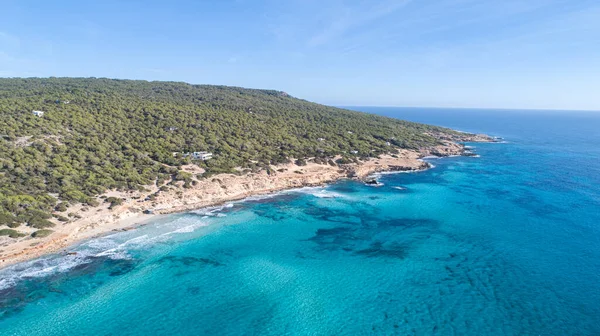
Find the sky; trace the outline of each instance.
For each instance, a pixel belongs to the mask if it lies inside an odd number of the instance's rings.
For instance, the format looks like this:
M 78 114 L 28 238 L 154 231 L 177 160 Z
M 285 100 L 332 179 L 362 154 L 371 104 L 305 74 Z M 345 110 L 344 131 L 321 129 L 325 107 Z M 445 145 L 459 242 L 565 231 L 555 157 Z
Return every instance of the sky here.
M 182 81 L 195 84 L 213 84 L 282 90 L 296 97 L 331 105 L 399 106 L 600 110 L 600 0 L 255 0 L 135 1 L 131 0 L 75 1 L 0 0 L 0 77 L 100 77 L 153 80 Z

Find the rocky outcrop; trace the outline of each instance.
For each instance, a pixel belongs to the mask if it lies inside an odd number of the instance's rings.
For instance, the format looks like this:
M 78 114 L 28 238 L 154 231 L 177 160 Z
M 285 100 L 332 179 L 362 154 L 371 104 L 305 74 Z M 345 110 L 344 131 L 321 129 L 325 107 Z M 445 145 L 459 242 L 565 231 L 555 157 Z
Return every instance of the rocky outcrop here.
M 299 166 L 292 164 L 274 167 L 269 174 L 265 171 L 246 175 L 222 174 L 208 179 L 200 180 L 190 189 L 179 188 L 157 194 L 153 201 L 140 202 L 134 206 L 141 211 L 150 211 L 154 214 L 163 214 L 210 206 L 255 195 L 266 194 L 282 190 L 312 186 L 318 186 L 344 178 L 362 179 L 375 172 L 388 171 L 414 171 L 426 169 L 430 167 L 428 163 L 419 160 L 420 156 L 418 152 L 403 150 L 396 156 L 384 155 L 379 158 L 357 163 L 335 166 L 310 163 L 304 166 Z
M 221 175 L 217 178 L 198 181 L 195 186 L 189 189 L 177 189 L 175 193 L 171 192 L 160 193 L 152 202 L 139 204 L 140 208 L 151 208 L 153 213 L 164 214 L 215 205 L 229 201 L 242 199 L 254 195 L 266 194 L 287 189 L 321 185 L 334 181 L 345 176 L 338 168 L 326 165 L 308 165 L 301 168 L 297 166 L 288 168 L 283 172 L 272 172 L 268 174 L 264 172 L 256 173 L 240 176 L 231 174 Z
M 443 157 L 461 155 L 466 151 L 464 145 L 453 142 L 447 141 L 443 141 L 443 144 L 438 145 L 424 148 L 420 150 L 421 156 L 434 156 Z

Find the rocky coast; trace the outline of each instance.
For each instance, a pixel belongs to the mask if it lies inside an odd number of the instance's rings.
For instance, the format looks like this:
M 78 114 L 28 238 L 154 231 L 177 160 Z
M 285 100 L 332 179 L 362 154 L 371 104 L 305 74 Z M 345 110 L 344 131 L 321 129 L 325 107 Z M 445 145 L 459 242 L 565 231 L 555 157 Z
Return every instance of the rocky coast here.
M 484 135 L 465 135 L 441 138 L 441 143 L 436 146 L 414 150 L 401 149 L 394 153 L 346 164 L 318 164 L 309 159 L 306 164 L 298 165 L 294 163 L 274 166 L 256 173 L 222 174 L 194 180 L 191 186 L 184 187 L 183 182 L 171 183 L 167 187 L 147 186 L 146 191 L 109 191 L 98 198 L 114 197 L 122 200 L 121 204 L 112 207 L 105 203 L 97 207 L 75 205 L 68 209 L 74 219 L 66 223 L 57 223 L 52 233 L 45 237 L 35 238 L 28 236 L 16 239 L 5 237 L 0 242 L 0 267 L 35 258 L 48 253 L 68 253 L 68 247 L 80 241 L 115 231 L 132 229 L 156 216 L 213 206 L 257 195 L 262 195 L 289 189 L 323 185 L 342 179 L 354 179 L 361 180 L 374 173 L 388 171 L 417 171 L 430 168 L 429 164 L 421 159 L 430 155 L 440 157 L 470 154 L 469 150 L 460 142 L 490 142 L 495 140 Z M 191 165 L 183 168 L 194 173 L 199 173 L 198 167 Z

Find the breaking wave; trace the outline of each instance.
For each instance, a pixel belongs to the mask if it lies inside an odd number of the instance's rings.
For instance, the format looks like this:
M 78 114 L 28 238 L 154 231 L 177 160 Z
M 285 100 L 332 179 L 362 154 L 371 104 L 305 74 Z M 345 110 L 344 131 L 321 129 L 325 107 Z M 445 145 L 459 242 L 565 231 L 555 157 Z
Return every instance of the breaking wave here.
M 106 258 L 114 260 L 126 260 L 133 259 L 132 253 L 169 240 L 176 234 L 192 233 L 199 228 L 209 224 L 196 219 L 190 224 L 190 217 L 179 217 L 164 223 L 157 223 L 143 227 L 138 230 L 116 233 L 106 236 L 92 239 L 70 248 L 69 252 L 65 252 L 48 255 L 40 258 L 12 265 L 0 270 L 0 291 L 17 285 L 20 281 L 46 277 L 59 273 L 67 272 L 79 266 L 91 263 L 101 258 Z

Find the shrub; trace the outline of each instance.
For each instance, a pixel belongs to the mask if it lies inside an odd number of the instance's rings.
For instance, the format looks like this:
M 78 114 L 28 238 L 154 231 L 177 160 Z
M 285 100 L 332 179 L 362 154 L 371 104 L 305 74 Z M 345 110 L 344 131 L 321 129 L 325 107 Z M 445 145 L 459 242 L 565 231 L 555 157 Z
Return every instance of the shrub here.
M 56 205 L 58 206 L 55 207 L 55 211 L 59 212 L 63 212 L 67 210 L 67 204 L 66 202 L 62 202 Z
M 33 228 L 41 229 L 55 226 L 55 224 L 46 219 L 38 217 L 33 217 L 35 218 L 31 218 L 28 222 L 28 226 L 35 227 Z
M 349 164 L 354 162 L 354 161 L 348 158 L 344 157 L 342 158 L 341 158 L 337 160 L 336 159 L 336 163 L 341 164 Z
M 13 222 L 11 223 L 5 224 L 10 228 L 16 228 L 20 226 L 22 224 L 18 222 Z
M 69 220 L 68 218 L 60 215 L 55 215 L 53 216 L 59 220 L 59 221 L 64 222 L 68 222 Z
M 114 207 L 122 204 L 124 200 L 121 198 L 113 197 L 109 197 L 105 199 L 106 204 L 107 203 L 110 203 L 109 209 L 113 209 Z
M 86 202 L 86 204 L 90 206 L 95 207 L 99 206 L 100 203 L 94 198 L 89 198 Z
M 17 221 L 17 217 L 11 214 L 7 213 L 0 213 L 0 225 L 6 225 L 10 227 L 18 227 L 19 225 Z M 16 225 L 16 226 L 13 225 L 17 224 Z
M 307 164 L 306 160 L 304 159 L 297 159 L 295 162 L 296 165 L 301 166 L 306 166 Z
M 25 236 L 25 234 L 23 234 L 15 230 L 11 229 L 0 229 L 0 236 L 7 236 L 11 238 L 17 238 Z
M 31 236 L 31 237 L 36 238 L 43 238 L 48 236 L 55 231 L 47 229 L 41 229 L 43 230 L 38 230 L 32 233 Z
M 187 172 L 181 171 L 175 175 L 174 180 L 179 181 L 187 181 L 191 180 L 192 176 L 192 174 Z

